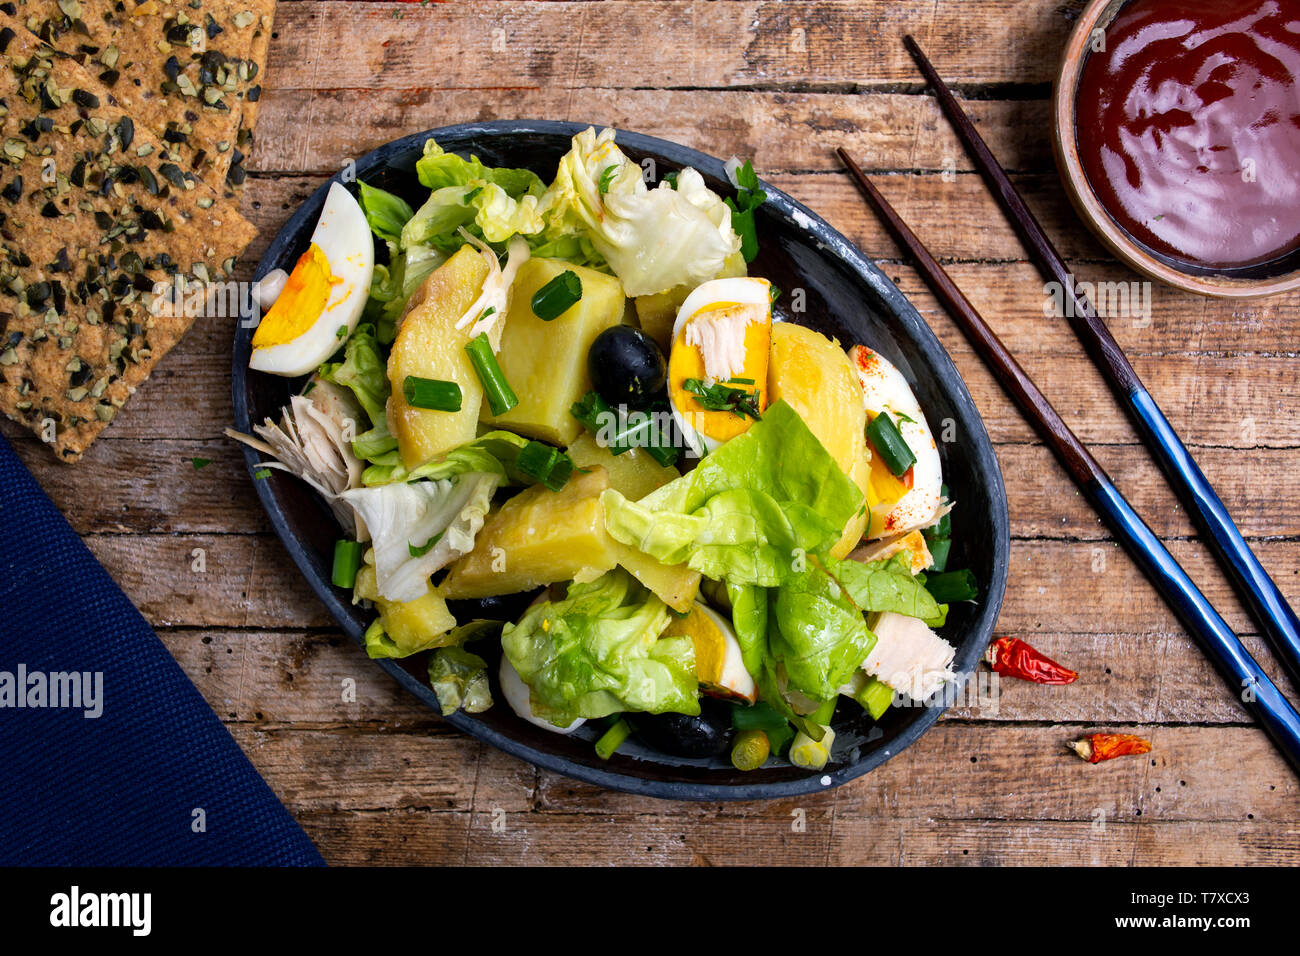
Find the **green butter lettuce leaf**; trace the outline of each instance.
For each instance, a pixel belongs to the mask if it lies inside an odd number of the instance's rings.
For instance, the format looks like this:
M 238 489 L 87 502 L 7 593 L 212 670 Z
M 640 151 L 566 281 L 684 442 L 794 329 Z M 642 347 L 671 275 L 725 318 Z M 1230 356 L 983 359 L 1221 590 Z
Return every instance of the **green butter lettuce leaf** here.
M 416 164 L 417 175 L 422 185 L 434 191 L 451 186 L 463 186 L 478 182 L 489 182 L 500 187 L 513 199 L 527 194 L 540 196 L 546 188 L 538 176 L 528 169 L 494 168 L 486 167 L 473 155 L 467 160 L 457 155 L 447 153 L 431 138 L 425 144 L 422 158 Z
M 442 715 L 446 718 L 461 708 L 469 713 L 478 713 L 488 710 L 492 706 L 492 701 L 486 663 L 484 659 L 458 646 L 438 648 L 430 657 L 428 671 L 431 686 L 438 700 Z
M 616 569 L 587 584 L 570 584 L 564 600 L 543 602 L 531 607 L 517 624 L 505 626 L 502 636 L 502 650 L 529 689 L 532 713 L 556 725 L 565 727 L 578 717 L 595 718 L 626 711 L 698 715 L 699 707 L 693 645 L 689 637 L 660 638 L 671 617 L 666 605 L 621 569 Z
M 846 523 L 862 504 L 862 495 L 787 402 L 777 402 L 750 429 L 704 458 L 694 470 L 633 503 L 612 489 L 602 494 L 607 529 L 618 541 L 641 550 L 665 564 L 686 563 L 708 577 L 730 583 L 777 586 L 791 574 L 805 555 L 822 555 L 838 540 Z
M 331 383 L 350 389 L 368 418 L 370 429 L 361 431 L 361 423 L 356 423 L 356 434 L 353 440 L 353 451 L 361 459 L 372 460 L 396 449 L 396 440 L 389 432 L 385 410 L 390 391 L 386 368 L 386 358 L 377 338 L 375 327 L 367 323 L 359 324 L 346 343 L 343 362 L 323 365 L 319 371 L 320 376 Z
M 900 553 L 887 560 L 864 563 L 848 560 L 829 562 L 828 567 L 854 604 L 863 611 L 869 613 L 890 611 L 922 620 L 931 626 L 940 626 L 946 618 L 946 605 L 939 605 L 916 577 L 911 573 L 909 554 Z
M 378 237 L 386 241 L 396 241 L 400 236 L 402 228 L 413 215 L 413 211 L 409 204 L 399 196 L 361 182 L 360 187 L 360 203 L 371 230 Z
M 546 223 L 544 238 L 550 243 L 569 237 L 585 237 L 608 263 L 629 296 L 655 294 L 682 285 L 697 285 L 719 274 L 727 258 L 740 250 L 740 240 L 731 227 L 731 209 L 707 187 L 695 169 L 683 169 L 677 178 L 677 189 L 664 182 L 654 189 L 647 188 L 641 167 L 627 158 L 614 143 L 615 131 L 607 128 L 598 135 L 592 127 L 574 136 L 571 150 L 561 159 L 555 180 L 542 199 L 541 207 Z
M 803 572 L 792 576 L 775 592 L 773 615 L 776 626 L 770 639 L 770 652 L 783 666 L 788 688 L 816 701 L 832 700 L 865 659 L 877 640 L 867 627 L 862 613 L 848 597 L 838 582 L 820 566 L 810 562 Z

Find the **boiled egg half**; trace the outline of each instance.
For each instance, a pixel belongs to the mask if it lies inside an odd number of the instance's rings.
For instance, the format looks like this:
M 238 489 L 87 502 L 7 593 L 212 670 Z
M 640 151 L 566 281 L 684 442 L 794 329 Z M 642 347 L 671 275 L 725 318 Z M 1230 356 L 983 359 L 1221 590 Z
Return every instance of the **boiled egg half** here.
M 332 183 L 309 246 L 285 281 L 283 288 L 257 326 L 252 341 L 251 368 L 292 378 L 312 371 L 328 359 L 355 328 L 368 299 L 374 268 L 374 247 L 369 227 L 360 205 L 342 184 Z
M 881 455 L 868 446 L 871 455 L 868 498 L 871 505 L 871 516 L 865 535 L 866 539 L 878 539 L 929 526 L 937 520 L 942 502 L 942 478 L 940 458 L 931 430 L 915 396 L 901 372 L 875 351 L 863 345 L 855 345 L 849 353 L 863 388 L 863 397 L 869 423 L 884 412 L 890 416 L 917 461 L 903 476 L 895 476 Z
M 673 328 L 668 371 L 669 404 L 675 420 L 692 452 L 699 457 L 747 430 L 755 418 L 726 406 L 727 393 L 745 392 L 759 413 L 767 406 L 766 388 L 771 338 L 771 285 L 765 278 L 735 277 L 707 281 L 688 294 L 679 310 Z

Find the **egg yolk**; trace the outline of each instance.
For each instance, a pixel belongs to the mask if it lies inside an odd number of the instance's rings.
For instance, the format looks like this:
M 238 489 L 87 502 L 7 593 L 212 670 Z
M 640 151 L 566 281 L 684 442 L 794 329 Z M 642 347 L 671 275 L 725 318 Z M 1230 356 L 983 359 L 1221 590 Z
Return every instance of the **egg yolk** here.
M 343 280 L 332 274 L 327 257 L 314 242 L 299 259 L 287 280 L 282 292 L 255 330 L 252 342 L 253 348 L 267 348 L 291 342 L 307 332 L 320 318 L 324 312 L 333 286 Z
M 727 411 L 711 411 L 702 407 L 694 394 L 685 390 L 684 384 L 688 379 L 708 380 L 703 352 L 700 348 L 685 343 L 688 322 L 679 334 L 670 354 L 669 367 L 669 388 L 671 400 L 687 421 L 697 432 L 719 442 L 724 442 L 746 431 L 753 423 L 752 419 Z M 749 392 L 758 391 L 756 404 L 760 412 L 767 407 L 768 397 L 763 387 L 767 381 L 771 336 L 770 318 L 766 321 L 749 322 L 744 331 L 744 362 L 742 370 L 731 379 L 733 387 Z M 731 307 L 735 303 L 718 303 L 701 312 Z

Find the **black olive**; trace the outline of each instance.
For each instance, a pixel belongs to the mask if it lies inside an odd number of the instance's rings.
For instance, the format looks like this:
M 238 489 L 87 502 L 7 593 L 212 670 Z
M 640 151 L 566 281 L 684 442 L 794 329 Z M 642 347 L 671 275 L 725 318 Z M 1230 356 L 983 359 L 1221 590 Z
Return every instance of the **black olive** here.
M 665 386 L 667 373 L 664 355 L 653 339 L 641 330 L 625 325 L 618 325 L 605 330 L 596 337 L 588 353 L 588 370 L 593 385 L 602 398 L 612 406 L 625 405 L 632 408 L 643 409 L 653 401 Z
M 447 602 L 448 609 L 458 622 L 463 623 L 479 619 L 496 620 L 513 622 L 518 620 L 537 595 L 539 590 L 514 594 L 475 599 L 452 600 Z
M 635 714 L 630 717 L 638 736 L 649 746 L 664 753 L 684 757 L 702 758 L 722 754 L 730 748 L 732 735 L 731 716 L 733 705 L 705 697 L 701 702 L 701 714 L 697 716 L 668 713 L 658 715 Z

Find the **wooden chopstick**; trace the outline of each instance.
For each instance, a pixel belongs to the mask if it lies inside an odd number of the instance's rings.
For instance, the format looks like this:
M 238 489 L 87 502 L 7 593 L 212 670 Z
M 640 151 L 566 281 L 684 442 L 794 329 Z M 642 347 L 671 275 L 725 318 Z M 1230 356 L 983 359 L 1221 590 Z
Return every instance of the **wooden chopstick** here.
M 915 40 L 909 35 L 902 41 L 935 91 L 941 107 L 1044 278 L 1054 281 L 1073 301 L 1065 313 L 1075 333 L 1128 412 L 1140 437 L 1161 466 L 1168 480 L 1249 607 L 1296 687 L 1300 687 L 1300 619 L 1242 536 L 1222 501 L 1142 382 L 1123 351 L 1086 296 L 1080 295 L 1070 270 L 970 120 Z
M 901 247 L 909 253 L 933 292 L 963 330 L 975 348 L 1108 526 L 1220 671 L 1231 688 L 1266 731 L 1295 770 L 1300 774 L 1300 715 L 1266 675 L 1235 634 L 1200 591 L 1154 533 L 1135 512 L 1082 442 L 1076 437 L 1018 362 L 940 265 L 843 148 L 836 151 L 868 201 Z

